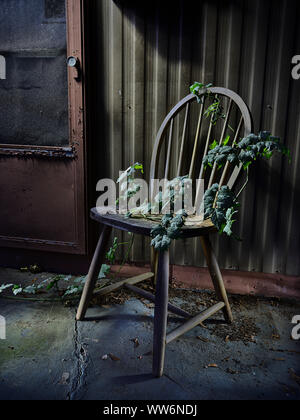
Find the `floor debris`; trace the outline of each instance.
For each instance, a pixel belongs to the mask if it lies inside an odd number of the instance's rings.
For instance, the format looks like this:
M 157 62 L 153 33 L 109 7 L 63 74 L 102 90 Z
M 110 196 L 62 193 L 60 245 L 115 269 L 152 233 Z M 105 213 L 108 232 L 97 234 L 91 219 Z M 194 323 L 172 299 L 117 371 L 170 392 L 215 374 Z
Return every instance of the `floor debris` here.
M 62 399 L 157 400 L 254 399 L 291 400 L 300 399 L 299 341 L 291 340 L 292 318 L 300 312 L 299 302 L 243 296 L 230 296 L 234 318 L 233 325 L 227 325 L 224 321 L 222 312 L 205 322 L 204 327 L 198 326 L 167 346 L 165 361 L 165 375 L 159 380 L 152 378 L 153 318 L 154 310 L 148 301 L 140 299 L 132 293 L 124 289 L 106 297 L 94 299 L 84 322 L 77 322 L 75 318 L 76 304 L 66 307 L 57 302 L 37 303 L 0 299 L 1 315 L 7 319 L 7 340 L 0 340 L 0 399 Z M 214 294 L 209 291 L 183 290 L 170 287 L 170 301 L 194 315 L 216 302 Z M 0 281 L 16 284 L 30 283 L 38 276 L 33 273 L 2 269 L 0 273 Z M 168 332 L 177 327 L 183 321 L 180 317 L 170 314 L 168 320 Z M 153 294 L 153 286 L 149 282 L 144 287 Z

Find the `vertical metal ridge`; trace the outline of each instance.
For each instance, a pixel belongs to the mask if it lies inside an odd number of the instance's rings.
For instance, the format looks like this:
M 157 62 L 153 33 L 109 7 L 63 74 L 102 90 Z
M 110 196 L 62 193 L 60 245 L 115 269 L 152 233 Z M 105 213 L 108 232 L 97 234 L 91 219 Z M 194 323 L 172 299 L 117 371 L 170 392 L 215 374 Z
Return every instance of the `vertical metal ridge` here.
M 244 30 L 245 34 L 242 55 L 242 62 L 240 78 L 240 93 L 248 105 L 252 113 L 254 125 L 253 131 L 258 132 L 261 126 L 260 118 L 262 113 L 264 94 L 264 86 L 267 63 L 266 57 L 268 42 L 268 28 L 270 24 L 270 12 L 271 6 L 270 2 L 264 2 L 248 0 L 245 3 L 245 9 L 250 12 L 244 16 Z M 247 194 L 243 194 L 240 200 L 241 204 L 241 208 L 239 220 L 239 235 L 244 241 L 238 246 L 236 267 L 244 270 L 252 271 L 256 265 L 254 260 L 256 255 L 255 246 L 255 232 L 253 228 L 255 221 L 256 195 L 255 174 L 252 173 L 247 188 Z M 252 20 L 251 16 L 255 17 Z
M 300 83 L 291 78 L 289 87 L 290 99 L 287 112 L 288 116 L 286 121 L 285 132 L 286 135 L 285 140 L 286 145 L 291 149 L 292 156 L 291 163 L 284 161 L 282 170 L 284 183 L 283 182 L 280 200 L 281 206 L 279 216 L 285 215 L 286 222 L 286 226 L 281 222 L 279 226 L 278 239 L 278 243 L 284 244 L 278 257 L 280 260 L 283 273 L 292 274 L 300 272 L 300 262 L 298 257 L 299 251 L 300 236 L 299 215 L 298 211 L 300 207 L 299 190 L 297 188 L 300 183 L 299 165 L 300 157 L 300 117 L 299 113 L 300 105 Z M 300 27 L 295 24 L 293 51 L 300 51 Z M 296 20 L 299 22 L 300 16 L 300 6 L 298 5 Z
M 243 10 L 241 6 L 243 2 L 231 2 L 228 4 L 221 3 L 219 9 L 217 45 L 216 72 L 216 82 L 217 84 L 228 88 L 237 91 L 238 87 L 241 59 L 240 58 L 242 46 L 242 30 Z M 236 245 L 226 238 L 216 237 L 214 241 L 214 245 L 216 252 L 219 257 L 219 262 L 222 267 L 227 267 L 231 265 L 232 253 Z M 224 135 L 231 133 L 226 131 Z M 219 141 L 219 137 L 215 140 Z M 227 252 L 223 252 L 225 248 Z
M 271 17 L 273 24 L 270 28 L 270 35 L 267 62 L 267 77 L 265 83 L 265 100 L 262 127 L 283 138 L 285 131 L 285 117 L 287 116 L 288 96 L 288 89 L 291 75 L 289 69 L 284 63 L 289 62 L 292 55 L 291 46 L 291 33 L 289 29 L 293 23 L 292 9 L 288 7 L 287 2 L 283 2 L 280 10 L 273 8 Z M 260 252 L 257 257 L 260 261 L 261 271 L 270 272 L 276 272 L 281 271 L 273 257 L 276 253 L 276 249 L 278 245 L 276 242 L 276 227 L 278 219 L 278 213 L 280 194 L 281 166 L 282 157 L 275 154 L 271 161 L 265 164 L 260 166 L 260 175 L 264 181 L 263 185 L 258 190 L 258 200 L 259 218 L 256 230 L 260 227 L 260 239 L 258 237 L 257 248 Z
M 123 105 L 124 125 L 124 143 L 126 146 L 124 149 L 124 156 L 127 163 L 124 169 L 135 162 L 142 162 L 144 154 L 144 103 L 145 99 L 144 94 L 145 90 L 144 86 L 145 80 L 145 22 L 144 14 L 139 13 L 132 7 L 125 5 L 124 10 L 125 15 L 123 32 L 124 42 L 124 51 L 123 55 L 124 65 L 124 88 L 125 100 Z M 136 261 L 142 261 L 144 258 L 144 251 L 143 238 L 136 237 L 132 250 L 132 258 Z

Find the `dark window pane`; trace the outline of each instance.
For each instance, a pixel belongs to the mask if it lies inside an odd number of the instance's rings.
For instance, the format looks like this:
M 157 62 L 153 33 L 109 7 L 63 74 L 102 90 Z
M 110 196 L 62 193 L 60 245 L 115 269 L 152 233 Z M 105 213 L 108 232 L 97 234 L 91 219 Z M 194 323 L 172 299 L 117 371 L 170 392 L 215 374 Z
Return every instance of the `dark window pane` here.
M 6 80 L 0 80 L 0 144 L 8 144 L 58 146 L 68 144 L 68 92 L 66 58 L 66 41 L 65 0 L 48 1 L 34 0 L 1 0 L 0 17 L 0 54 L 6 58 Z
M 45 0 L 45 15 L 46 19 L 55 18 L 61 18 L 65 17 L 65 6 L 64 1 L 58 0 Z

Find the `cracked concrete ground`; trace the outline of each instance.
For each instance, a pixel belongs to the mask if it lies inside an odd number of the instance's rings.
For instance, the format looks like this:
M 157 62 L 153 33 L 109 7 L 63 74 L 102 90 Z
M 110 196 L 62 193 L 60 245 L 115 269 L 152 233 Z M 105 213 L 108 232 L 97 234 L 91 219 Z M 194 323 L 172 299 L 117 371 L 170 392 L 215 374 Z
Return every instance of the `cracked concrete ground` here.
M 65 307 L 59 303 L 42 303 L 22 302 L 0 299 L 0 314 L 7 319 L 7 340 L 0 340 L 0 400 L 31 399 L 140 400 L 263 399 L 295 400 L 300 398 L 300 341 L 291 340 L 292 318 L 300 313 L 299 302 L 231 296 L 235 321 L 233 326 L 223 325 L 221 314 L 205 324 L 206 328 L 197 327 L 166 347 L 165 375 L 160 379 L 151 377 L 153 312 L 153 306 L 130 295 L 121 305 L 112 304 L 90 307 L 85 322 L 75 322 L 75 307 Z M 171 300 L 186 309 L 196 312 L 201 310 L 214 298 L 210 292 L 181 292 L 172 290 Z M 0 269 L 0 284 L 11 282 L 17 283 L 25 276 L 14 270 Z M 169 329 L 173 328 L 181 322 L 179 318 L 169 315 Z

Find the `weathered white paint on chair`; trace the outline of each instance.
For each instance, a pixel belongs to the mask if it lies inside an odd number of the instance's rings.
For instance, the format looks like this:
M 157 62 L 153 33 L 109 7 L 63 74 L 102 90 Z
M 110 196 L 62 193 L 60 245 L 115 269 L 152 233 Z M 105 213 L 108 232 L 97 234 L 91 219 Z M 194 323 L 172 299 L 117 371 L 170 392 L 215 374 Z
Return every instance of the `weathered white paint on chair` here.
M 6 319 L 2 316 L 0 314 L 0 340 L 5 340 L 6 338 Z
M 4 80 L 5 78 L 6 80 L 6 60 L 4 56 L 0 55 L 0 79 Z

